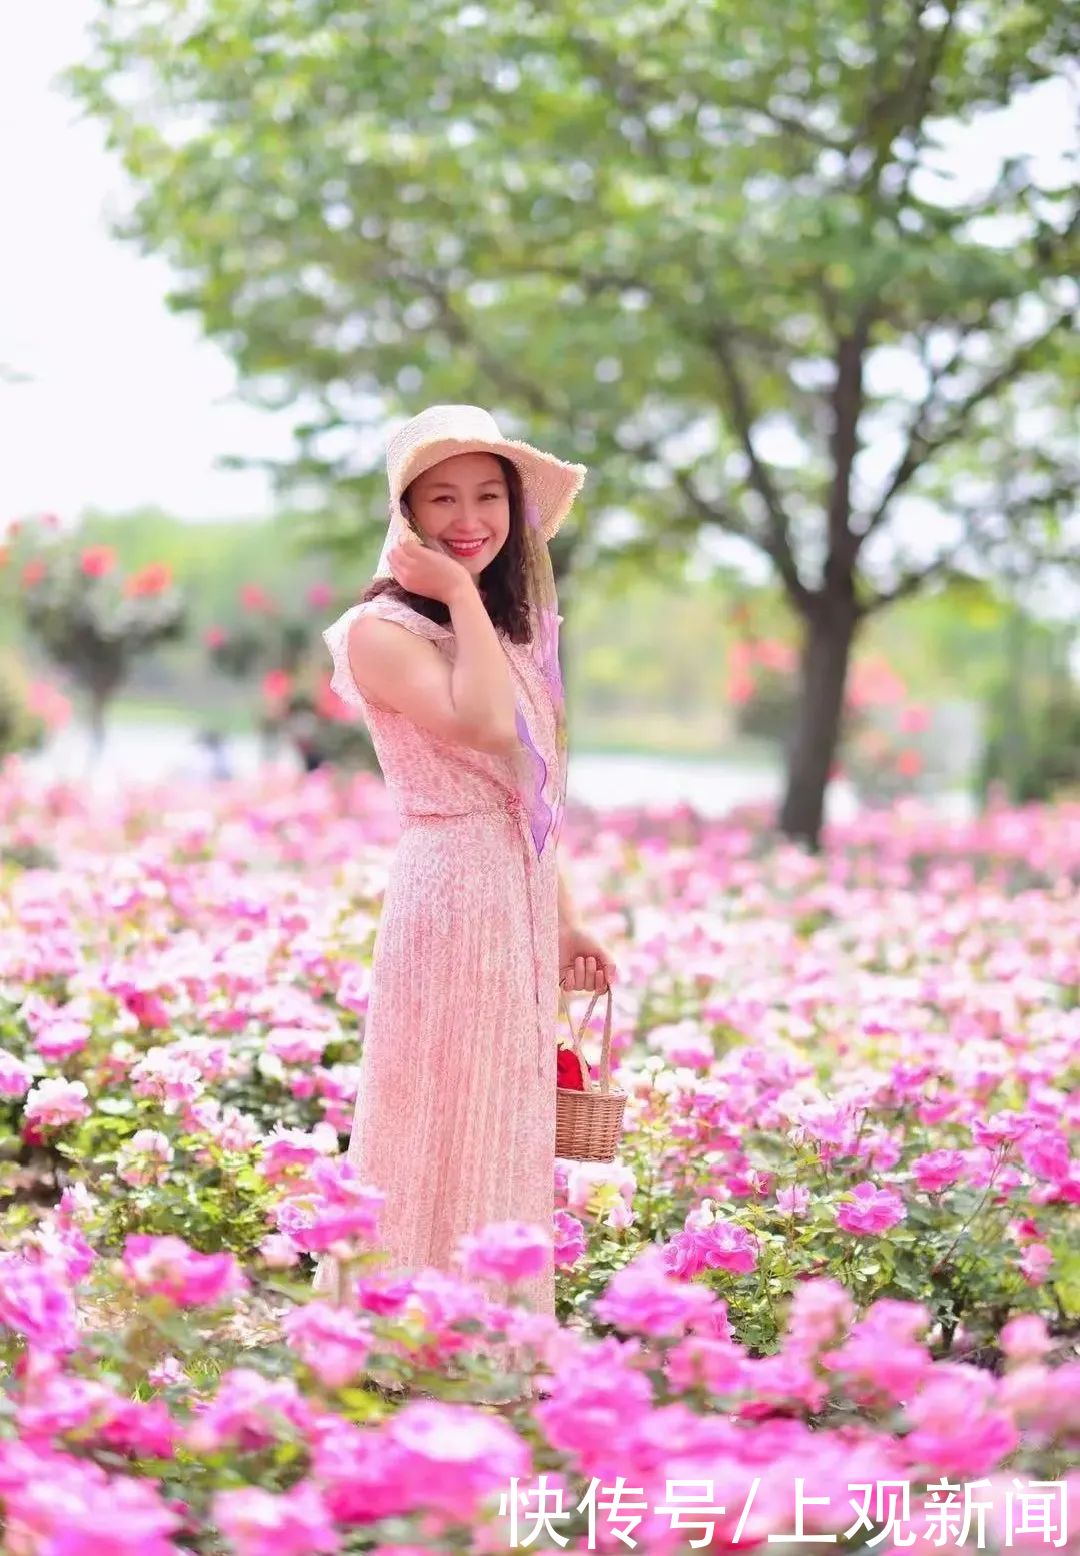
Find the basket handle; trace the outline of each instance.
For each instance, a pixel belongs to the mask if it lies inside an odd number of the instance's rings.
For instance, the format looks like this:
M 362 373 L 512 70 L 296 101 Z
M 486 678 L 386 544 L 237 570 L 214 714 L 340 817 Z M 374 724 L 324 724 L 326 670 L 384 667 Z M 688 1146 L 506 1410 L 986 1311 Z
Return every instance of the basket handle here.
M 601 1053 L 601 1073 L 599 1083 L 593 1083 L 581 1046 L 581 1037 L 601 994 L 599 990 L 594 992 L 588 1008 L 578 1030 L 574 1027 L 564 992 L 560 984 L 560 1000 L 569 1025 L 573 1049 L 581 1065 L 583 1083 L 586 1089 L 609 1095 L 611 1087 L 611 1068 L 610 1057 L 612 1029 L 612 991 L 609 983 L 606 992 L 607 999 Z

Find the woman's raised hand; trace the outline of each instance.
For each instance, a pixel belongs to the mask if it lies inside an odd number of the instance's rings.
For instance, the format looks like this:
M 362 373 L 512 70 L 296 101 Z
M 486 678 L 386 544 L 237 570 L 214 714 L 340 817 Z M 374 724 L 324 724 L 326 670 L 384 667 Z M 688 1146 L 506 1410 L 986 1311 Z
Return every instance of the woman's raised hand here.
M 437 546 L 437 541 L 424 546 L 412 533 L 406 533 L 388 552 L 387 563 L 394 578 L 407 590 L 442 602 L 449 606 L 461 595 L 463 588 L 476 589 L 475 579 L 462 562 Z

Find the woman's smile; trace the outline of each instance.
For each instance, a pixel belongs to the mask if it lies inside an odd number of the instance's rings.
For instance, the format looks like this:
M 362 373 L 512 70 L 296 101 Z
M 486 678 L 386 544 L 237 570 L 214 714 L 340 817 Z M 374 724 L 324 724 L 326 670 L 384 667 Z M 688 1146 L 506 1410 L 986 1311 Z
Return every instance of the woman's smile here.
M 467 541 L 446 539 L 443 543 L 457 555 L 467 557 L 474 557 L 487 544 L 487 537 L 482 537 L 478 539 L 472 539 Z

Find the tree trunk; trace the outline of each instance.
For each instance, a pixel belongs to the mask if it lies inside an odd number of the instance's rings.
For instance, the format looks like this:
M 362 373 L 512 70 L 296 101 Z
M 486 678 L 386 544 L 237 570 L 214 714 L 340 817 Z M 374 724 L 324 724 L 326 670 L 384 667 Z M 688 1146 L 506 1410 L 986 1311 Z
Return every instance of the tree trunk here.
M 84 771 L 88 774 L 95 768 L 100 760 L 105 745 L 106 729 L 106 718 L 109 695 L 102 688 L 92 685 L 88 691 L 88 727 L 89 739 L 87 749 L 87 758 Z
M 850 602 L 838 603 L 819 597 L 807 620 L 800 669 L 800 693 L 789 750 L 785 794 L 778 823 L 785 836 L 817 849 L 823 822 L 825 794 L 840 735 L 847 671 L 858 618 Z

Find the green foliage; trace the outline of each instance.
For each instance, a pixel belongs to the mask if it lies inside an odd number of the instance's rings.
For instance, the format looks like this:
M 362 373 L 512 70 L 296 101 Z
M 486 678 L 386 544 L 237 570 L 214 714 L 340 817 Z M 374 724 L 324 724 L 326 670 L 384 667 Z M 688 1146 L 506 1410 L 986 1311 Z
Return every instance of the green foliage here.
M 0 759 L 13 752 L 36 749 L 41 745 L 45 735 L 45 722 L 33 706 L 30 681 L 20 660 L 11 652 L 0 650 Z
M 792 629 L 780 590 L 723 574 L 694 579 L 681 561 L 657 570 L 627 555 L 610 575 L 586 571 L 575 577 L 567 612 L 563 655 L 575 749 L 684 752 L 698 756 L 735 755 L 727 696 L 727 653 L 748 617 L 765 637 L 788 637 Z M 190 635 L 163 647 L 151 663 L 134 665 L 126 685 L 172 717 L 197 705 L 216 722 L 249 729 L 253 718 L 252 674 L 271 668 L 258 620 L 242 615 L 237 604 L 242 588 L 255 586 L 271 599 L 298 610 L 303 591 L 325 582 L 329 567 L 315 555 L 296 557 L 292 522 L 269 520 L 190 524 L 153 510 L 133 514 L 89 517 L 81 533 L 115 550 L 119 567 L 130 573 L 158 558 L 172 568 L 189 601 Z M 1008 651 L 1006 605 L 991 585 L 962 581 L 902 602 L 868 623 L 856 654 L 884 657 L 930 706 L 943 699 L 976 702 L 994 694 Z M 328 606 L 307 608 L 303 634 L 312 659 L 322 665 L 317 626 L 349 602 L 346 592 Z M 210 656 L 215 665 L 231 654 L 240 679 L 208 675 L 204 633 L 213 626 L 226 631 L 226 642 Z M 1049 629 L 1028 621 L 1033 641 L 1046 637 Z M 358 725 L 343 726 L 325 735 L 330 744 Z M 360 559 L 347 573 L 359 585 L 363 575 Z M 355 758 L 371 761 L 369 746 Z M 353 759 L 333 753 L 335 763 Z
M 1057 280 L 1076 270 L 1071 188 L 1037 188 L 1031 165 L 1016 158 L 987 191 L 956 199 L 936 180 L 936 120 L 966 122 L 1054 75 L 1070 52 L 1066 16 L 1055 0 L 917 8 L 892 0 L 869 11 L 855 0 L 764 7 L 683 0 L 549 7 L 498 0 L 479 9 L 448 0 L 403 0 L 391 6 L 211 0 L 203 6 L 98 7 L 90 59 L 68 77 L 79 101 L 104 124 L 140 196 L 125 233 L 178 268 L 173 306 L 196 315 L 268 405 L 309 405 L 291 474 L 328 492 L 330 511 L 307 526 L 349 552 L 383 528 L 382 474 L 361 450 L 361 435 L 423 402 L 473 400 L 493 405 L 506 425 L 591 465 L 581 517 L 556 544 L 558 570 L 607 552 L 659 562 L 686 553 L 703 530 L 733 535 L 767 555 L 797 600 L 829 543 L 842 576 L 903 494 L 921 491 L 973 532 L 986 526 L 988 501 L 964 507 L 951 460 L 995 467 L 1013 434 L 989 413 L 1020 377 L 1038 375 L 1049 399 L 1068 371 Z M 911 437 L 894 486 L 852 503 L 851 459 L 899 409 Z M 873 388 L 863 367 L 877 347 L 903 351 L 919 375 L 932 349 L 945 362 L 924 405 Z M 919 585 L 888 549 L 864 577 L 869 588 Z M 767 458 L 764 431 L 780 423 L 801 442 L 799 458 Z M 604 541 L 593 521 L 611 507 L 629 516 L 621 539 Z M 1042 500 L 1063 483 L 1049 455 L 1034 484 Z M 996 216 L 1011 222 L 1007 246 L 990 236 Z
M 1029 690 L 1024 702 L 1020 724 L 1017 728 L 1009 701 L 999 695 L 978 775 L 980 794 L 985 799 L 992 787 L 1001 787 L 1012 802 L 1024 804 L 1048 800 L 1080 792 L 1080 688 L 1067 681 Z
M 805 655 L 831 671 L 807 677 L 779 820 L 788 837 L 818 843 L 849 645 L 862 618 L 962 569 L 986 573 L 1063 557 L 1078 469 L 1070 420 L 1080 345 L 1071 333 L 1080 183 L 1040 184 L 1034 158 L 1009 157 L 974 194 L 951 187 L 936 126 L 965 125 L 1063 71 L 1073 52 L 1069 24 L 1057 0 L 959 0 L 942 6 L 803 0 L 763 7 L 740 0 L 603 0 L 600 5 L 398 0 L 392 5 L 207 0 L 200 8 L 162 2 L 138 8 L 99 6 L 89 60 L 68 75 L 75 95 L 104 125 L 140 196 L 124 231 L 182 275 L 171 299 L 232 355 L 243 382 L 269 406 L 308 406 L 285 477 L 327 495 L 307 534 L 348 554 L 381 535 L 385 492 L 376 449 L 387 418 L 436 401 L 490 404 L 504 428 L 590 465 L 584 500 L 551 549 L 559 580 L 611 563 L 754 550 L 769 563 L 809 630 Z M 905 526 L 909 498 L 935 512 L 932 555 Z M 865 481 L 860 453 L 877 445 L 897 449 L 884 476 Z M 1033 448 L 1023 413 L 1035 404 L 1046 428 Z
M 922 700 L 931 703 L 940 698 L 968 698 L 980 702 L 995 689 L 1000 673 L 1000 662 L 1006 653 L 1007 601 L 993 586 L 979 580 L 961 578 L 914 598 L 906 599 L 889 612 L 873 617 L 861 639 L 860 650 L 881 654 L 909 688 L 917 689 Z M 1048 630 L 1031 620 L 1030 631 L 1041 634 Z
M 86 547 L 81 536 L 66 536 L 44 523 L 21 535 L 14 551 L 19 581 L 14 598 L 27 631 L 48 657 L 86 696 L 95 736 L 101 737 L 105 710 L 129 674 L 132 665 L 157 646 L 179 640 L 187 628 L 187 601 L 166 566 L 156 562 L 127 577 L 116 567 L 117 558 L 109 547 Z M 13 566 L 5 579 L 8 592 L 15 591 Z
M 692 581 L 682 577 L 661 577 L 639 568 L 627 572 L 616 587 L 603 588 L 582 576 L 567 614 L 564 655 L 570 713 L 577 745 L 592 745 L 621 722 L 633 734 L 640 749 L 673 746 L 683 726 L 690 726 L 695 747 L 713 754 L 730 739 L 724 668 L 735 585 L 720 579 Z
M 128 1234 L 178 1235 L 202 1252 L 232 1251 L 241 1257 L 253 1257 L 267 1232 L 267 1214 L 273 1195 L 257 1168 L 257 1152 L 225 1149 L 209 1135 L 178 1134 L 175 1141 L 175 1154 L 168 1172 L 131 1186 L 116 1176 L 118 1149 L 135 1131 L 100 1111 L 77 1130 L 62 1150 L 100 1196 L 101 1213 L 97 1233 L 103 1248 L 118 1252 Z M 148 1116 L 143 1122 L 159 1123 Z M 137 1110 L 129 1103 L 128 1114 Z

